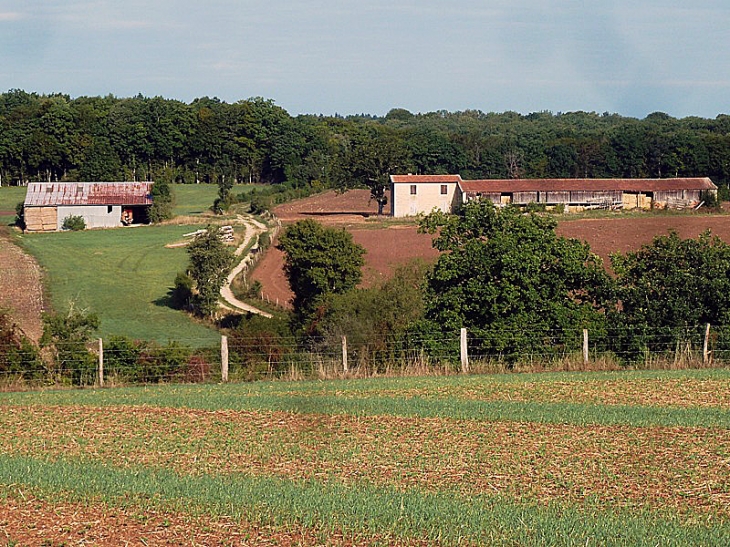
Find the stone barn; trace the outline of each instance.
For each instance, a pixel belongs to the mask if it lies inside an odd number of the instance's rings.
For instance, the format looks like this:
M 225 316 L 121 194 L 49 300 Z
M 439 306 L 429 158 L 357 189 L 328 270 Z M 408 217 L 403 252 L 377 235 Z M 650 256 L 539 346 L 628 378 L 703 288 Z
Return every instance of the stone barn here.
M 107 228 L 148 223 L 148 210 L 152 204 L 151 189 L 153 182 L 109 182 L 87 183 L 67 182 L 29 183 L 24 205 L 24 216 L 27 231 L 34 232 L 61 230 L 65 219 L 71 216 L 79 216 L 83 218 L 87 228 Z

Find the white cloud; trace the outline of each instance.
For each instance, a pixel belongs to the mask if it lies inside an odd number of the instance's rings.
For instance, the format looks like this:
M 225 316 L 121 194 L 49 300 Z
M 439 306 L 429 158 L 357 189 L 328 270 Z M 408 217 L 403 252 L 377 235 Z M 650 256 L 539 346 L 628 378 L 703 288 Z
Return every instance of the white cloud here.
M 26 18 L 26 14 L 18 12 L 0 12 L 0 22 L 7 21 L 18 21 Z

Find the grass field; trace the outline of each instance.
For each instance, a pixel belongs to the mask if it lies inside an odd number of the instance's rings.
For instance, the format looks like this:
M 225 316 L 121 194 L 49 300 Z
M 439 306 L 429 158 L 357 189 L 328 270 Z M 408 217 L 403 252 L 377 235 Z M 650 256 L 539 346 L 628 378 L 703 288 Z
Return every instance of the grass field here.
M 4 186 L 0 188 L 0 225 L 8 225 L 14 223 L 15 219 L 15 208 L 17 204 L 25 199 L 26 192 L 26 188 L 22 187 L 10 187 Z
M 207 545 L 218 533 L 251 538 L 249 544 L 353 544 L 640 545 L 727 545 L 730 526 L 730 369 L 705 371 L 590 373 L 359 380 L 355 381 L 186 386 L 0 394 L 0 492 L 8 506 L 53 512 L 73 510 L 134 521 L 141 514 L 155 515 L 145 533 L 160 535 L 208 530 Z M 21 526 L 6 531 L 11 539 L 25 540 Z M 94 534 L 93 530 L 70 530 L 74 534 Z
M 214 184 L 207 184 L 191 185 L 177 184 L 172 186 L 175 197 L 175 204 L 174 211 L 175 215 L 194 215 L 208 213 L 218 195 L 218 186 Z M 235 185 L 231 191 L 235 195 L 246 193 L 257 187 L 257 185 Z
M 214 331 L 193 322 L 183 313 L 167 307 L 165 299 L 177 272 L 185 269 L 188 258 L 184 248 L 168 249 L 164 245 L 182 239 L 182 235 L 200 227 L 171 225 L 124 229 L 18 235 L 23 246 L 37 258 L 46 273 L 46 281 L 54 309 L 60 311 L 68 309 L 69 301 L 98 314 L 101 319 L 101 336 L 123 335 L 135 338 L 160 341 L 177 340 L 196 346 L 214 344 L 220 339 Z

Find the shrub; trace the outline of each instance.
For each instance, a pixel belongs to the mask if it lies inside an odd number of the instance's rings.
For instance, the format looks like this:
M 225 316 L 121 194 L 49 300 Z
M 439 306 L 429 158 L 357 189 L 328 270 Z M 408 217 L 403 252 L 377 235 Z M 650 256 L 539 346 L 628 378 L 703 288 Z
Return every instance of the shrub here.
M 705 207 L 710 208 L 716 208 L 720 206 L 720 201 L 718 193 L 709 190 L 705 190 L 700 192 L 700 201 L 704 203 Z
M 183 310 L 190 309 L 193 295 L 193 291 L 194 281 L 186 272 L 178 272 L 174 281 L 174 286 L 170 291 L 170 305 L 175 309 Z
M 6 375 L 16 375 L 26 379 L 37 378 L 43 375 L 45 371 L 38 350 L 32 343 L 20 330 L 10 317 L 8 312 L 0 309 L 0 378 Z
M 46 347 L 52 350 L 56 373 L 63 379 L 71 378 L 75 385 L 86 385 L 94 382 L 96 367 L 96 358 L 87 350 L 87 345 L 99 327 L 99 318 L 94 314 L 75 310 L 72 305 L 67 314 L 44 314 L 43 319 L 43 334 L 40 341 L 42 347 Z
M 26 227 L 24 213 L 24 202 L 20 202 L 16 204 L 15 209 L 16 214 L 15 225 L 21 229 L 25 229 Z
M 86 223 L 83 217 L 75 215 L 70 215 L 64 219 L 62 226 L 63 230 L 81 231 L 86 229 Z
M 191 353 L 190 348 L 181 345 L 176 342 L 170 342 L 165 346 L 160 346 L 151 342 L 144 349 L 140 354 L 138 362 L 138 372 L 136 380 L 147 383 L 158 383 L 164 381 L 171 381 L 176 377 L 180 377 L 185 373 Z

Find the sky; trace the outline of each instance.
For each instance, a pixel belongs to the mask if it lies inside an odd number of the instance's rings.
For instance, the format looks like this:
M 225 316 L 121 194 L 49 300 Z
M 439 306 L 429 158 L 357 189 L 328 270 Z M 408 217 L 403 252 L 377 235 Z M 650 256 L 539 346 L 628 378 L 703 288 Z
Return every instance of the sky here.
M 698 116 L 710 118 L 730 111 L 730 0 L 719 0 L 116 0 L 0 0 L 0 92 L 17 89 L 44 94 L 58 92 L 73 96 L 157 96 L 189 102 L 203 95 L 233 102 L 251 97 L 269 98 L 292 114 L 370 114 L 382 116 L 395 107 L 417 112 L 479 110 L 486 112 L 607 112 L 640 118 L 657 111 L 677 117 Z

